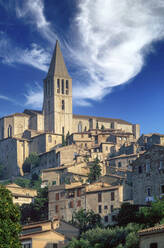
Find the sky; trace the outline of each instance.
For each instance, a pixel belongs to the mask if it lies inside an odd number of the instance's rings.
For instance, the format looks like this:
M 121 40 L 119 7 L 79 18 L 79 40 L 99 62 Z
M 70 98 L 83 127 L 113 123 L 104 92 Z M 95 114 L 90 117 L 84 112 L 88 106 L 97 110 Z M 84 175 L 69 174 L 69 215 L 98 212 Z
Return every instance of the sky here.
M 133 123 L 141 124 L 141 133 L 148 133 L 153 132 L 164 133 L 164 18 L 164 0 L 158 0 L 93 0 L 34 0 L 0 0 L 0 117 L 17 112 L 21 112 L 25 109 L 42 109 L 43 93 L 43 80 L 46 76 L 56 40 L 59 40 L 67 68 L 73 80 L 73 113 L 82 114 L 123 119 Z

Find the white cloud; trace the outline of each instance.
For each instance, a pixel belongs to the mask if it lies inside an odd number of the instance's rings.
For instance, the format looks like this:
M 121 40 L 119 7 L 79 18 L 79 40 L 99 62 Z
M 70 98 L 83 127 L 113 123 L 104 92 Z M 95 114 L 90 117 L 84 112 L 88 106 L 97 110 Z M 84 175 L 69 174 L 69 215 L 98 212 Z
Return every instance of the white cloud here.
M 164 1 L 160 0 L 151 0 L 147 1 L 143 0 L 103 0 L 97 0 L 93 1 L 87 0 L 79 0 L 79 10 L 76 16 L 75 22 L 76 26 L 76 32 L 78 29 L 78 40 L 76 40 L 77 47 L 74 49 L 70 49 L 76 62 L 80 64 L 83 71 L 88 78 L 89 79 L 80 84 L 78 83 L 74 89 L 74 97 L 81 100 L 85 99 L 100 100 L 113 89 L 112 87 L 123 84 L 136 76 L 141 70 L 144 65 L 146 55 L 151 51 L 151 45 L 156 41 L 162 40 L 164 37 Z
M 54 48 L 54 43 L 57 38 L 57 34 L 52 30 L 52 26 L 51 25 L 46 19 L 44 12 L 44 1 L 42 0 L 24 0 L 23 3 L 23 5 L 17 5 L 16 11 L 18 19 L 19 18 L 25 18 L 27 22 L 29 22 L 33 24 L 37 27 L 37 29 L 42 36 L 51 43 Z
M 24 64 L 26 64 L 41 70 L 47 72 L 50 59 L 50 54 L 47 52 L 42 48 L 36 44 L 35 43 L 31 44 L 30 48 L 23 49 L 19 47 L 18 47 L 9 39 L 5 33 L 1 32 L 0 35 L 0 58 L 3 63 L 11 65 L 15 65 L 15 63 Z
M 25 95 L 25 100 L 26 98 L 25 105 L 28 106 L 29 106 L 33 108 L 37 108 L 37 109 L 41 107 L 43 102 L 43 90 L 41 86 L 37 83 L 35 83 L 34 87 L 28 87 L 27 91 Z

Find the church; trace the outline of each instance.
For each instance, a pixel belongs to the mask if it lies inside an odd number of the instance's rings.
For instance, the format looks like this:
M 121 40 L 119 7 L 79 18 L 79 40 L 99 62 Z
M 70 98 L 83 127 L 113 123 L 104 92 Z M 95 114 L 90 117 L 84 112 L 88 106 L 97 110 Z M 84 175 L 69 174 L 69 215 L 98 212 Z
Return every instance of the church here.
M 72 79 L 68 72 L 58 41 L 57 40 L 47 75 L 43 82 L 44 92 L 43 106 L 41 111 L 35 110 L 25 109 L 23 113 L 15 113 L 11 115 L 2 117 L 0 120 L 0 162 L 5 165 L 6 171 L 6 175 L 12 176 L 23 175 L 22 166 L 24 160 L 28 157 L 30 153 L 35 152 L 38 154 L 42 154 L 51 150 L 56 146 L 61 144 L 63 135 L 86 132 L 90 130 L 100 129 L 102 127 L 106 130 L 120 130 L 124 132 L 132 134 L 134 139 L 138 139 L 140 135 L 140 126 L 137 124 L 133 124 L 121 119 L 117 119 L 82 115 L 73 114 L 72 109 Z

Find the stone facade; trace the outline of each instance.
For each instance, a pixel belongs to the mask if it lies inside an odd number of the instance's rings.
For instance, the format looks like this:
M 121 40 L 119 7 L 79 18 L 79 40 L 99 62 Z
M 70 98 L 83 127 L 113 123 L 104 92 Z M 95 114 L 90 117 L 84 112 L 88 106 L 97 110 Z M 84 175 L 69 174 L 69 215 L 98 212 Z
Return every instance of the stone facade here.
M 138 159 L 133 162 L 133 172 L 132 176 L 133 188 L 133 196 L 134 204 L 138 204 L 142 205 L 154 200 L 157 196 L 158 199 L 164 195 L 164 146 L 157 145 L 153 145 L 150 149 L 141 155 Z
M 57 217 L 65 220 L 70 221 L 74 212 L 79 210 L 82 208 L 88 210 L 92 210 L 96 213 L 100 214 L 102 218 L 102 222 L 107 225 L 108 224 L 114 224 L 114 217 L 113 217 L 116 213 L 116 208 L 117 210 L 120 206 L 123 199 L 123 186 L 112 186 L 108 184 L 99 182 L 89 185 L 78 182 L 77 183 L 58 185 L 60 186 L 53 186 L 49 188 L 49 218 Z
M 16 204 L 20 205 L 21 206 L 23 204 L 29 204 L 33 202 L 35 196 L 36 198 L 37 194 L 37 191 L 32 189 L 23 188 L 13 183 L 14 184 L 10 184 L 6 185 L 6 188 L 12 193 L 13 203 Z
M 150 228 L 139 231 L 140 244 L 139 247 L 142 248 L 163 248 L 164 246 L 164 225 L 160 225 Z

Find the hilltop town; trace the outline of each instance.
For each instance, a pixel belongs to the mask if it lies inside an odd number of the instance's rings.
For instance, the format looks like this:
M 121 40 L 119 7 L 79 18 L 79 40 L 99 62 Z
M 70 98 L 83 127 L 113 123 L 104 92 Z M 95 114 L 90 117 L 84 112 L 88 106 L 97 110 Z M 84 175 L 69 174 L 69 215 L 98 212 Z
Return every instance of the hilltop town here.
M 58 41 L 57 40 L 47 75 L 43 82 L 44 92 L 44 98 L 42 110 L 25 109 L 23 113 L 15 113 L 11 115 L 0 118 L 0 163 L 2 168 L 1 183 L 11 179 L 11 183 L 6 186 L 12 193 L 14 201 L 20 205 L 25 204 L 30 204 L 37 195 L 36 190 L 22 188 L 14 183 L 15 178 L 25 178 L 29 179 L 37 176 L 41 178 L 41 188 L 48 187 L 48 220 L 42 221 L 41 224 L 30 224 L 23 229 L 24 234 L 21 238 L 24 248 L 27 243 L 26 241 L 31 238 L 29 230 L 39 228 L 42 224 L 42 229 L 51 232 L 52 225 L 56 232 L 55 238 L 59 240 L 63 244 L 65 237 L 59 232 L 62 230 L 71 230 L 66 234 L 67 238 L 72 237 L 70 233 L 74 232 L 76 238 L 78 234 L 77 228 L 68 224 L 72 219 L 73 213 L 83 208 L 87 211 L 93 210 L 97 214 L 101 215 L 101 221 L 104 226 L 112 225 L 116 225 L 116 216 L 123 203 L 127 203 L 140 206 L 148 205 L 156 198 L 160 199 L 164 194 L 164 135 L 156 133 L 146 134 L 140 135 L 140 125 L 116 118 L 92 116 L 73 114 L 72 109 L 72 79 L 67 69 Z M 92 166 L 100 167 L 98 174 L 95 173 L 95 178 L 90 179 Z M 31 155 L 37 159 L 37 163 L 29 166 L 27 162 Z M 92 172 L 94 175 L 94 168 Z

